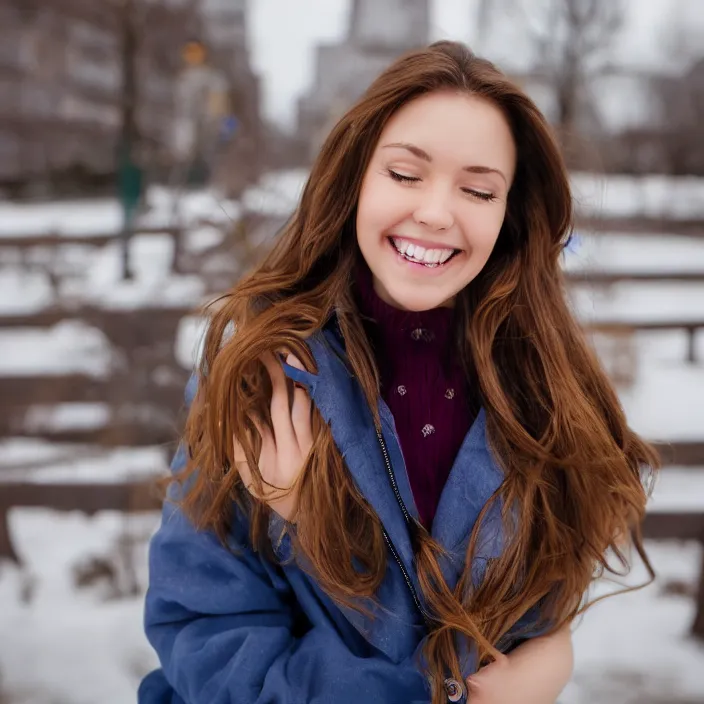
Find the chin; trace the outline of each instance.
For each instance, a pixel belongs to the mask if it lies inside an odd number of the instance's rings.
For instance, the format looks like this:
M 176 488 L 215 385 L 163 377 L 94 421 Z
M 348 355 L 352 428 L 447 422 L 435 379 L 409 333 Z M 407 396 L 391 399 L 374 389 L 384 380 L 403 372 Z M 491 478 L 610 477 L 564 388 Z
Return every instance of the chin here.
M 391 291 L 391 297 L 392 305 L 397 308 L 411 312 L 422 312 L 445 306 L 449 306 L 448 299 L 443 297 L 439 298 L 432 296 L 404 295 L 400 293 L 396 295 Z
M 412 300 L 414 301 L 401 302 L 400 307 L 410 312 L 422 312 L 434 309 L 443 305 L 439 302 L 433 301 L 420 301 Z

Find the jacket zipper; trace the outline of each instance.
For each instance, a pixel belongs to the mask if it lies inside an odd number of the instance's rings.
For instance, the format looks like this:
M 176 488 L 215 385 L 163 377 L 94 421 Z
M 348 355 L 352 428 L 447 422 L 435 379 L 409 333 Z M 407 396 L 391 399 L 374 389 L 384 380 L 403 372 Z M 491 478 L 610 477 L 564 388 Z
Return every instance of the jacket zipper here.
M 376 430 L 378 440 L 382 451 L 387 471 L 395 496 L 404 516 L 406 523 L 412 531 L 411 518 L 400 494 L 386 446 L 381 430 Z M 388 546 L 401 571 L 405 581 L 410 591 L 414 602 L 420 613 L 427 622 L 428 617 L 421 604 L 414 586 L 397 552 L 386 531 L 382 528 L 383 535 Z
M 385 462 L 387 470 L 394 493 L 404 516 L 405 522 L 410 525 L 411 519 L 400 493 L 392 468 L 386 445 L 381 430 L 377 429 L 376 432 Z

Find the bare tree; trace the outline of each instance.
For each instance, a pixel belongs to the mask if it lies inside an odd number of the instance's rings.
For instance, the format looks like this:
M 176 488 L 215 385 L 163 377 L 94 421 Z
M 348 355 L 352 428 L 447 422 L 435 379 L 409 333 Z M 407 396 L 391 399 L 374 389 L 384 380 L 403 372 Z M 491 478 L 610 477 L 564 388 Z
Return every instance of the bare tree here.
M 657 76 L 652 79 L 652 90 L 659 109 L 658 140 L 663 162 L 667 171 L 674 174 L 703 174 L 704 169 L 704 50 L 701 45 L 699 24 L 690 22 L 685 12 L 686 4 L 681 2 L 675 7 L 672 20 L 663 27 L 661 38 L 675 69 L 680 69 L 675 75 Z
M 623 24 L 624 14 L 624 0 L 504 0 L 506 9 L 515 11 L 533 42 L 536 56 L 536 72 L 547 80 L 554 89 L 556 100 L 555 124 L 563 137 L 568 137 L 576 132 L 576 120 L 582 93 L 589 79 L 609 69 L 609 53 L 616 34 Z

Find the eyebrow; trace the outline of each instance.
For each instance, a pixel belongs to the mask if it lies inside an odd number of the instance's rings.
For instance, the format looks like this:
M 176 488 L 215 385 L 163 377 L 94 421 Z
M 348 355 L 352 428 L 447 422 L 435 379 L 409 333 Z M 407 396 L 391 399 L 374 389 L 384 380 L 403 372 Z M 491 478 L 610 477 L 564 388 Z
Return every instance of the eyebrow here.
M 429 163 L 432 163 L 432 157 L 426 151 L 415 145 L 408 143 L 391 143 L 383 146 L 384 149 L 389 148 L 399 148 L 404 149 L 420 159 Z M 462 170 L 471 173 L 485 174 L 490 173 L 499 174 L 508 186 L 508 181 L 503 172 L 498 169 L 480 165 L 469 165 L 462 167 Z

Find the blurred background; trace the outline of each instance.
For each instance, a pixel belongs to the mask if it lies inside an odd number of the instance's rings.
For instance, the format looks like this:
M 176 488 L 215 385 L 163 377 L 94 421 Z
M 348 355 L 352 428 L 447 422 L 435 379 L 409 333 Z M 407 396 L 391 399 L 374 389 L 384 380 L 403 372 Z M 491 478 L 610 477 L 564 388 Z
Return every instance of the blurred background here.
M 521 83 L 553 122 L 565 149 L 577 198 L 578 226 L 564 259 L 573 304 L 619 390 L 632 425 L 661 448 L 666 466 L 658 482 L 644 531 L 659 579 L 643 591 L 606 600 L 587 613 L 575 632 L 577 667 L 561 704 L 692 704 L 704 702 L 704 234 L 704 4 L 699 0 L 0 0 L 0 702 L 4 704 L 122 704 L 134 700 L 139 679 L 157 663 L 141 631 L 147 541 L 159 521 L 149 482 L 166 471 L 183 419 L 183 387 L 197 354 L 203 325 L 194 310 L 232 284 L 269 244 L 297 200 L 315 150 L 335 120 L 385 66 L 405 50 L 443 37 L 466 41 Z M 599 581 L 595 596 L 614 588 Z M 645 577 L 638 567 L 629 582 Z

